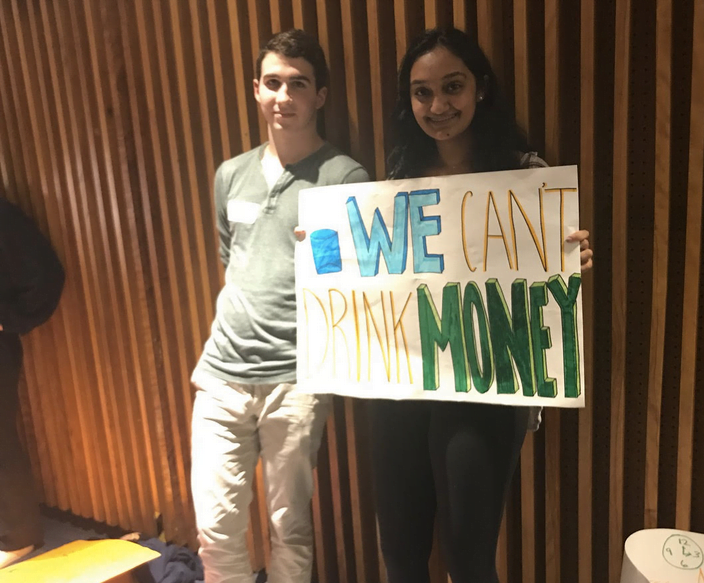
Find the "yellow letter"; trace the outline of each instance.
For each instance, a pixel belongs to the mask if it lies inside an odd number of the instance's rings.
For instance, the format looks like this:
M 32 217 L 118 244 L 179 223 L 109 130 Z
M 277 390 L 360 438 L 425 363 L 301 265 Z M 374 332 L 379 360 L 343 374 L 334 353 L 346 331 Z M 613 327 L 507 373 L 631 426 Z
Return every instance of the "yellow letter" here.
M 487 256 L 488 250 L 488 239 L 493 238 L 502 239 L 505 249 L 510 269 L 514 269 L 509 247 L 496 205 L 492 191 L 489 191 L 487 201 L 485 227 L 484 258 L 484 264 L 483 271 L 486 271 Z M 493 205 L 494 211 L 501 231 L 501 235 L 489 235 L 488 231 L 489 227 L 489 210 L 490 204 Z
M 373 325 L 380 348 L 386 371 L 388 381 L 390 382 L 390 366 L 389 339 L 383 292 L 382 290 L 380 294 L 386 341 L 386 350 L 385 352 L 379 328 L 376 323 L 367 298 L 366 292 L 363 292 L 363 299 L 366 323 L 366 327 L 368 347 L 368 380 L 371 380 L 371 339 L 370 320 Z
M 321 307 L 325 319 L 326 337 L 325 348 L 323 352 L 323 355 L 317 370 L 320 370 L 326 358 L 328 349 L 329 339 L 329 323 L 326 310 L 323 303 L 317 295 L 309 289 L 304 288 L 302 289 L 303 297 L 303 302 L 306 319 L 307 356 L 307 370 L 309 377 L 311 376 L 310 357 L 310 340 L 309 317 L 308 308 L 306 298 L 306 292 L 312 295 Z
M 564 228 L 564 192 L 577 192 L 577 188 L 555 188 L 553 189 L 545 189 L 545 192 L 560 192 L 560 239 L 561 261 L 561 271 L 565 272 L 565 262 L 564 245 L 565 241 Z
M 462 237 L 464 256 L 468 267 L 471 272 L 473 272 L 477 269 L 471 265 L 467 251 L 466 234 L 465 213 L 465 209 L 467 198 L 473 196 L 473 194 L 471 191 L 467 191 L 463 198 L 461 210 L 461 219 Z
M 359 323 L 356 300 L 356 294 L 354 290 L 352 290 L 352 294 L 353 310 L 355 327 L 356 347 L 357 373 L 357 382 L 359 382 L 361 377 L 361 357 L 360 336 Z
M 523 207 L 513 191 L 508 189 L 508 198 L 509 214 L 511 225 L 513 241 L 513 248 L 516 261 L 516 270 L 519 267 L 518 254 L 512 201 L 514 201 L 518 207 L 529 230 L 541 260 L 544 270 L 548 272 L 548 261 L 545 237 L 545 227 L 543 209 L 543 196 L 542 189 L 540 189 L 539 196 L 540 223 L 542 242 L 542 250 L 540 246 L 537 235 Z
M 347 303 L 346 298 L 340 290 L 330 288 L 329 293 L 330 311 L 332 326 L 331 325 L 332 341 L 333 369 L 333 376 L 336 377 L 336 363 L 337 359 L 336 350 L 336 340 L 335 333 L 336 327 L 342 335 L 346 346 L 345 354 L 347 358 L 348 370 L 347 376 L 350 377 L 351 369 L 351 365 L 349 359 L 349 345 L 345 333 L 339 326 L 340 323 L 347 313 Z M 335 321 L 334 309 L 332 295 L 333 291 L 340 295 L 344 303 L 344 310 L 339 319 Z
M 404 329 L 402 319 L 408 306 L 410 300 L 413 294 L 409 293 L 408 297 L 400 314 L 397 321 L 395 313 L 395 305 L 393 291 L 390 291 L 390 297 L 395 346 L 397 370 L 397 382 L 400 383 L 400 367 L 399 348 L 397 334 L 397 330 L 400 329 L 407 361 L 409 379 L 409 383 L 413 384 L 413 379 L 409 352 L 407 340 Z

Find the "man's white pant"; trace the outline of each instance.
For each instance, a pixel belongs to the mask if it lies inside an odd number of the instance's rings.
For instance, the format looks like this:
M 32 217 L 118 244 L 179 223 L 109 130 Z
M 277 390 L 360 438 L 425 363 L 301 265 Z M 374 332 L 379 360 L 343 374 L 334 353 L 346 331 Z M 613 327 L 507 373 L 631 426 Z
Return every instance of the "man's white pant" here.
M 313 531 L 310 504 L 313 492 L 313 471 L 331 397 L 299 393 L 292 384 L 268 385 L 242 385 L 221 380 L 205 373 L 197 372 L 192 379 L 197 388 L 192 421 L 192 467 L 191 482 L 202 561 L 205 567 L 205 583 L 252 583 L 252 573 L 246 543 L 249 507 L 252 497 L 252 483 L 257 460 L 261 454 L 271 537 L 271 561 L 268 571 L 268 583 L 310 583 L 313 554 Z

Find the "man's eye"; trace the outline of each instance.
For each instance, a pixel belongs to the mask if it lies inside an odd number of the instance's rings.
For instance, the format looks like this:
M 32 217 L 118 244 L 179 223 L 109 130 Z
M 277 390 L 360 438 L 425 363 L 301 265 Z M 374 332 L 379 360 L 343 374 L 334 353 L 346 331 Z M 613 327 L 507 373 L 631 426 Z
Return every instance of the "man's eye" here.
M 302 81 L 294 81 L 291 85 L 295 88 L 301 89 L 306 87 L 305 83 Z
M 273 90 L 277 90 L 280 86 L 281 85 L 279 81 L 277 80 L 271 79 L 266 82 L 266 87 L 269 89 Z

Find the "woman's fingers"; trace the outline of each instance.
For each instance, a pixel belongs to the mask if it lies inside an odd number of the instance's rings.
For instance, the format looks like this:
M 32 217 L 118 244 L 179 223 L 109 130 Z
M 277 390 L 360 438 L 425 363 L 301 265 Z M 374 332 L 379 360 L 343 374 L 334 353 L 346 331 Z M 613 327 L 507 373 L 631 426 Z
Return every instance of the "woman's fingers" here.
M 566 240 L 568 242 L 580 242 L 587 239 L 590 233 L 586 230 L 579 230 L 569 235 Z
M 581 263 L 581 271 L 587 271 L 593 267 L 593 252 L 590 248 L 585 250 L 581 251 L 580 255 Z

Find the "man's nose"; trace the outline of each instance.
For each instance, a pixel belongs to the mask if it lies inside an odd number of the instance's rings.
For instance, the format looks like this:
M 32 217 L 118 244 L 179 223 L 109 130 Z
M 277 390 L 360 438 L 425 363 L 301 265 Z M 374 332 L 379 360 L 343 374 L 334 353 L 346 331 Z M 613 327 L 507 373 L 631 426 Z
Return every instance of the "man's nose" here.
M 280 103 L 284 103 L 290 101 L 291 97 L 288 90 L 288 86 L 286 84 L 282 84 L 277 93 L 276 100 Z

